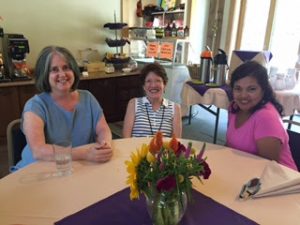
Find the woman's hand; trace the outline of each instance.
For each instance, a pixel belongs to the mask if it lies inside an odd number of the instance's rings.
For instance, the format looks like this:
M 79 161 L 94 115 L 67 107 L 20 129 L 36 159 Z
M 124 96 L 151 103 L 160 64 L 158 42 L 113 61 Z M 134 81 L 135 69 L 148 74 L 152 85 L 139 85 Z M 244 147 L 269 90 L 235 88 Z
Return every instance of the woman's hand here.
M 86 160 L 96 162 L 105 162 L 109 160 L 112 156 L 112 149 L 110 145 L 110 144 L 105 141 L 100 142 L 102 143 L 96 143 L 88 147 L 86 154 Z

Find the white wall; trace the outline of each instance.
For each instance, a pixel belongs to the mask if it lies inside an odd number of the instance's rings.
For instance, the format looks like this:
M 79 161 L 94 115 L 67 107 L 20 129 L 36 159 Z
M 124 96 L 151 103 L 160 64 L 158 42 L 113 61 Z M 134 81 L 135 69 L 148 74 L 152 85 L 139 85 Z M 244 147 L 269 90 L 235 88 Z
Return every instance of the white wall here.
M 115 51 L 106 45 L 105 40 L 106 37 L 113 37 L 114 32 L 102 27 L 105 23 L 114 21 L 114 10 L 116 13 L 118 22 L 121 20 L 120 11 L 120 0 L 41 0 L 0 0 L 0 15 L 4 20 L 0 22 L 0 26 L 3 27 L 5 33 L 17 33 L 24 34 L 29 41 L 30 49 L 30 53 L 27 59 L 29 65 L 34 66 L 37 56 L 42 48 L 48 45 L 59 45 L 68 48 L 78 58 L 78 50 L 89 48 L 97 49 L 101 55 L 108 51 Z
M 142 21 L 142 18 L 137 18 L 136 13 L 136 9 L 137 1 L 139 0 L 123 0 L 123 21 L 127 23 L 129 27 L 138 26 L 142 24 L 140 21 L 137 20 L 141 19 Z M 158 0 L 142 0 L 142 7 L 144 10 L 144 6 L 145 6 L 149 4 L 157 5 Z

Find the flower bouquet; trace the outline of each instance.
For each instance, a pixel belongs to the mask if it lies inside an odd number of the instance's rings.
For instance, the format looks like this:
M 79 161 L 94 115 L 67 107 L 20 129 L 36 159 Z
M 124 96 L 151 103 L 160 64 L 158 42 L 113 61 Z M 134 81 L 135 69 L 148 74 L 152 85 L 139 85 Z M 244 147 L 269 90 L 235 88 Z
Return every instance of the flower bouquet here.
M 139 199 L 140 192 L 145 194 L 149 213 L 155 225 L 166 225 L 177 224 L 183 216 L 187 204 L 187 200 L 191 198 L 192 183 L 191 179 L 196 176 L 201 182 L 201 178 L 208 179 L 211 173 L 210 167 L 203 156 L 205 148 L 205 142 L 202 148 L 198 153 L 192 147 L 192 142 L 185 146 L 178 141 L 175 137 L 171 138 L 169 142 L 164 142 L 162 133 L 158 132 L 152 139 L 149 144 L 144 144 L 136 152 L 131 154 L 131 160 L 125 162 L 127 166 L 128 175 L 127 182 L 130 186 L 130 200 Z

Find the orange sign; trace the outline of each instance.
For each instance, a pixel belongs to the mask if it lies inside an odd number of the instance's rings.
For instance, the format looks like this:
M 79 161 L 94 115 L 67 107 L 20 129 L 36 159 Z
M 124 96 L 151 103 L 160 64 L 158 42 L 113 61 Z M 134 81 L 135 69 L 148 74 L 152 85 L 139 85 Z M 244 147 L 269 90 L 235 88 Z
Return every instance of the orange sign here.
M 159 43 L 157 42 L 149 42 L 147 46 L 147 51 L 146 56 L 148 57 L 152 57 L 156 58 L 158 57 L 159 49 Z
M 163 59 L 173 60 L 174 49 L 174 45 L 173 43 L 163 42 L 162 44 L 161 42 L 160 53 L 160 58 Z

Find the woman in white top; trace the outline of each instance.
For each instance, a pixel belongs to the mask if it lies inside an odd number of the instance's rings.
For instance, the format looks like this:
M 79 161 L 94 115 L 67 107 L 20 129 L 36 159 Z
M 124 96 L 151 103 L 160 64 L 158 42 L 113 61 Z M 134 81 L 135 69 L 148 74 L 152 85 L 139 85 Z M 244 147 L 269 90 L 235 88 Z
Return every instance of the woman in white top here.
M 141 77 L 143 84 L 143 88 L 146 95 L 145 97 L 131 99 L 128 104 L 126 114 L 124 119 L 123 136 L 124 138 L 131 137 L 153 136 L 157 131 L 161 131 L 164 136 L 170 137 L 174 135 L 178 138 L 180 138 L 182 134 L 181 112 L 180 105 L 164 98 L 163 96 L 168 79 L 165 69 L 159 63 L 152 63 L 146 65 L 141 72 Z

